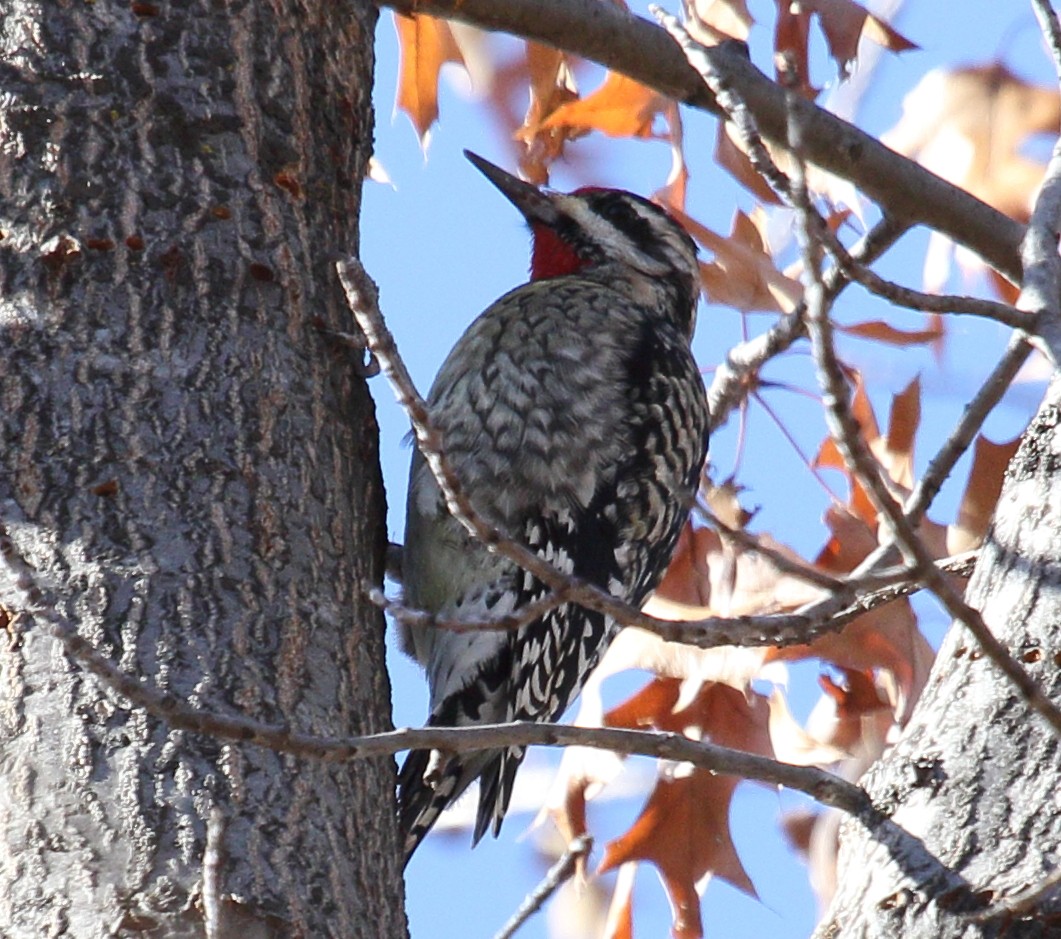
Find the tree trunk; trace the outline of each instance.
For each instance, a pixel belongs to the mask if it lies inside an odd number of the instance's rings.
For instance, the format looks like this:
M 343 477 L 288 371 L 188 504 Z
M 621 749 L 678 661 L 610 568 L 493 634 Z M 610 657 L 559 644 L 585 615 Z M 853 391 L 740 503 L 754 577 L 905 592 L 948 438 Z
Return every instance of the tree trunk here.
M 1061 830 L 1061 745 L 1044 720 L 1033 713 L 963 627 L 953 626 L 940 650 L 929 683 L 903 736 L 863 780 L 876 805 L 916 841 L 872 834 L 852 821 L 843 825 L 838 892 L 816 935 L 820 937 L 898 937 L 932 939 L 956 937 L 1044 937 L 1061 935 L 1061 890 L 1055 890 L 1018 913 L 998 913 L 998 905 L 1042 883 L 1058 868 Z M 1061 466 L 1061 381 L 1055 381 L 1011 464 L 989 536 L 967 595 L 991 628 L 1052 699 L 1061 702 Z M 997 914 L 983 917 L 984 905 Z
M 332 266 L 336 256 L 356 252 L 361 183 L 371 146 L 370 96 L 375 8 L 368 2 L 214 0 L 55 2 L 7 0 L 0 9 L 0 520 L 48 605 L 129 674 L 198 707 L 331 735 L 381 731 L 390 725 L 381 618 L 364 600 L 361 584 L 380 581 L 386 530 L 373 407 L 355 357 L 337 347 L 314 324 L 352 329 Z M 328 765 L 169 729 L 164 722 L 134 710 L 69 658 L 44 621 L 19 610 L 10 556 L 0 575 L 0 733 L 0 934 L 9 939 L 51 936 L 403 936 L 405 927 L 391 760 Z

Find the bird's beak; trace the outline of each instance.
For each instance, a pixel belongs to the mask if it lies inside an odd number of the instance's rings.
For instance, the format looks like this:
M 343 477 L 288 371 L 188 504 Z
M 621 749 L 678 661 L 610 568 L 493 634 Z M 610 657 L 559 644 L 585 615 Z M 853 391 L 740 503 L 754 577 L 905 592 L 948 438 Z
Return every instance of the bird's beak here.
M 464 154 L 472 164 L 484 174 L 516 207 L 530 223 L 538 222 L 547 225 L 554 225 L 560 216 L 551 198 L 534 186 L 510 174 L 469 150 L 465 150 Z

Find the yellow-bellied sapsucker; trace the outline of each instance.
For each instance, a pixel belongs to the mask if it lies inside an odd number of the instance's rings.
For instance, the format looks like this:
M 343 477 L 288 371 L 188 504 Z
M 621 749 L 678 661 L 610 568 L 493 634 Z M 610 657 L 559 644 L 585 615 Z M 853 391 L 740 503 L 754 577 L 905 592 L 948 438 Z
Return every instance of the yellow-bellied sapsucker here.
M 447 457 L 477 508 L 488 520 L 562 570 L 592 583 L 639 607 L 662 578 L 695 493 L 706 452 L 708 415 L 703 383 L 690 349 L 700 283 L 695 244 L 664 210 L 629 192 L 592 188 L 568 194 L 540 191 L 469 152 L 471 160 L 525 216 L 533 232 L 532 279 L 495 302 L 465 332 L 442 366 L 427 400 Z M 403 644 L 426 668 L 431 694 L 430 726 L 458 726 L 519 720 L 556 721 L 573 700 L 619 628 L 610 618 L 569 602 L 515 631 L 456 632 L 432 628 L 407 629 Z M 403 565 L 406 604 L 450 618 L 510 613 L 548 592 L 540 581 L 477 543 L 450 514 L 430 469 L 418 451 L 412 459 Z M 399 779 L 399 814 L 409 856 L 445 807 L 478 777 L 481 785 L 474 839 L 500 828 L 524 749 L 514 747 L 466 754 L 414 751 L 406 759 Z

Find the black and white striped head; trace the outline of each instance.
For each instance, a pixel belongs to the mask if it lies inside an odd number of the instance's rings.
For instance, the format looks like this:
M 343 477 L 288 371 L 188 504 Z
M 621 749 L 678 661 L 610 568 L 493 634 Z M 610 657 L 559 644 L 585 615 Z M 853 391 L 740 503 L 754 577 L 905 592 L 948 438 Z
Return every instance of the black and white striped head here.
M 674 294 L 674 307 L 684 329 L 691 333 L 700 282 L 696 245 L 681 225 L 662 208 L 635 194 L 618 189 L 583 188 L 568 194 L 544 191 L 513 176 L 467 150 L 464 155 L 522 212 L 534 235 L 530 277 L 535 280 L 561 276 L 598 267 L 621 266 L 652 281 Z

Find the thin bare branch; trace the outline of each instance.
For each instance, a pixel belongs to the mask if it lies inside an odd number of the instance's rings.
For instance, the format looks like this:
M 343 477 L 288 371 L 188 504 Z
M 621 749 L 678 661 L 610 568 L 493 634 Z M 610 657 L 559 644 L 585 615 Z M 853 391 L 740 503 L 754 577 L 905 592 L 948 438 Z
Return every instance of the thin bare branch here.
M 801 791 L 822 803 L 865 818 L 872 808 L 863 790 L 831 774 L 812 767 L 796 766 L 748 753 L 690 739 L 679 734 L 535 723 L 517 723 L 471 727 L 408 729 L 364 736 L 338 737 L 307 734 L 242 717 L 227 716 L 196 707 L 123 671 L 75 631 L 70 621 L 44 602 L 28 566 L 18 555 L 5 529 L 0 526 L 0 554 L 8 573 L 15 573 L 13 588 L 5 591 L 5 600 L 21 614 L 47 624 L 73 660 L 100 679 L 108 689 L 173 728 L 328 762 L 385 757 L 410 749 L 440 749 L 452 753 L 517 746 L 586 746 L 691 763 L 714 772 L 731 774 Z
M 887 280 L 851 256 L 839 239 L 822 222 L 816 235 L 844 274 L 873 294 L 895 305 L 924 312 L 971 315 L 996 321 L 1015 329 L 1029 329 L 1035 324 L 1029 315 L 1010 305 L 992 300 L 967 296 L 931 294 Z
M 1002 357 L 965 409 L 959 422 L 932 459 L 903 506 L 904 517 L 912 528 L 917 527 L 959 459 L 972 443 L 987 417 L 1008 389 L 1032 350 L 1024 333 L 1017 333 L 1012 336 Z
M 1051 51 L 1055 67 L 1059 80 L 1061 80 L 1061 25 L 1051 3 L 1046 0 L 1032 0 L 1032 6 L 1044 36 Z
M 593 846 L 593 839 L 586 834 L 573 840 L 542 880 L 525 898 L 508 922 L 496 934 L 494 939 L 510 939 L 527 920 L 541 909 L 544 904 L 560 886 L 573 876 L 580 860 L 588 856 Z
M 633 624 L 666 640 L 706 648 L 725 646 L 757 647 L 768 646 L 783 647 L 810 643 L 824 635 L 837 632 L 864 614 L 924 588 L 916 573 L 904 566 L 858 573 L 850 578 L 835 581 L 836 587 L 820 599 L 810 602 L 794 612 L 707 618 L 698 620 L 672 621 L 643 616 Z M 538 612 L 529 605 L 517 614 L 472 620 L 447 620 L 425 611 L 413 609 L 386 598 L 376 589 L 371 589 L 370 598 L 402 622 L 464 632 L 503 630 L 521 627 L 524 617 L 531 618 Z M 938 561 L 936 566 L 941 575 L 969 577 L 979 553 L 970 551 Z M 540 602 L 544 607 L 561 600 L 561 591 L 551 601 L 544 599 Z

